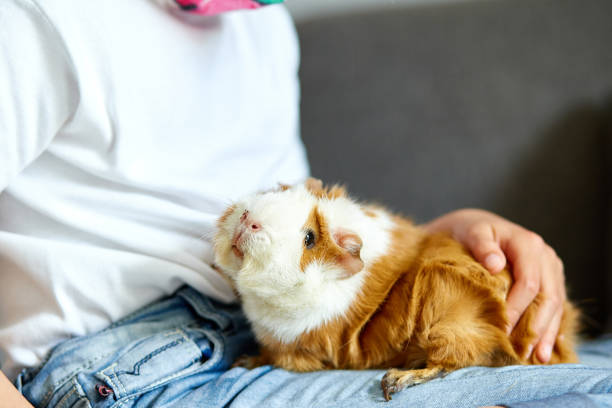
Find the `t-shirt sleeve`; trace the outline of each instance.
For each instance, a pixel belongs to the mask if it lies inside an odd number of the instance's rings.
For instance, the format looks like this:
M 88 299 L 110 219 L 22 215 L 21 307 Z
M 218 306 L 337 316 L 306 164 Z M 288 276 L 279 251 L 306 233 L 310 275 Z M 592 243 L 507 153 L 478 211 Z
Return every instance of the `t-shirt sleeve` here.
M 33 0 L 2 0 L 0 4 L 0 191 L 4 190 L 14 177 L 37 158 L 47 147 L 53 138 L 72 116 L 78 103 L 78 88 L 72 64 L 62 39 L 51 23 Z

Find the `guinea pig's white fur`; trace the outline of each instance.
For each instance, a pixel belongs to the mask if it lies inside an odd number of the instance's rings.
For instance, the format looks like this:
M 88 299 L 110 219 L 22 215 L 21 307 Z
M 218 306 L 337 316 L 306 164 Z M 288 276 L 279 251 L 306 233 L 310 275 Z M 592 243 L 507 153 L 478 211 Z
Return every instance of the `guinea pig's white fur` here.
M 362 206 L 347 197 L 340 197 L 332 200 L 316 196 L 304 186 L 300 185 L 285 190 L 252 195 L 233 205 L 219 222 L 219 230 L 215 238 L 216 263 L 233 281 L 241 297 L 245 313 L 251 322 L 256 334 L 273 335 L 279 342 L 290 343 L 302 334 L 346 313 L 361 288 L 368 267 L 387 252 L 393 223 L 385 211 L 372 209 L 367 216 Z M 304 251 L 305 230 L 304 226 L 315 205 L 328 226 L 333 237 L 334 231 L 347 230 L 359 236 L 362 242 L 360 256 L 365 268 L 347 278 L 338 263 L 319 260 L 312 261 L 302 270 L 300 260 Z M 253 222 L 262 227 L 255 232 L 246 229 L 239 249 L 243 254 L 243 258 L 232 249 L 233 241 L 241 224 L 240 218 L 246 211 Z

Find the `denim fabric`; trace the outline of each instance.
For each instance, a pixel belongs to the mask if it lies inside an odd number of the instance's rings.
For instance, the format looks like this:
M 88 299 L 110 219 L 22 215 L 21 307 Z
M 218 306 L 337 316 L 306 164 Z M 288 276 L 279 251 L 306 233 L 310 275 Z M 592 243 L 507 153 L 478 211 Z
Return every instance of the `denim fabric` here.
M 594 401 L 590 395 L 586 394 L 569 393 L 564 395 L 547 398 L 540 400 L 518 403 L 506 407 L 511 408 L 548 408 L 552 407 L 559 408 L 573 408 L 577 407 L 586 408 L 598 408 L 599 406 L 596 401 Z M 602 406 L 608 406 L 607 404 Z
M 17 386 L 35 406 L 64 408 L 133 407 L 371 407 L 474 407 L 486 405 L 504 405 L 514 408 L 549 406 L 591 406 L 604 407 L 612 405 L 612 338 L 586 344 L 581 351 L 581 365 L 533 366 L 514 366 L 498 368 L 470 367 L 393 395 L 393 401 L 385 402 L 380 389 L 381 370 L 348 371 L 336 370 L 299 374 L 266 366 L 251 370 L 229 367 L 236 357 L 256 349 L 246 321 L 238 307 L 219 304 L 188 288 L 183 288 L 174 295 L 121 320 L 102 332 L 89 336 L 69 340 L 55 348 L 46 362 L 39 369 L 24 371 L 17 380 Z

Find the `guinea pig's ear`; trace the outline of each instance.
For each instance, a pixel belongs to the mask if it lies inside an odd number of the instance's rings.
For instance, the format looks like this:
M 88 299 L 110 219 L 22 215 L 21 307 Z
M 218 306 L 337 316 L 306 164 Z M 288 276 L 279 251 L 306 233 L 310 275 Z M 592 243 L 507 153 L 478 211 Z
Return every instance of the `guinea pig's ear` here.
M 308 178 L 304 184 L 307 190 L 316 197 L 319 198 L 335 199 L 341 197 L 348 197 L 345 188 L 339 185 L 324 186 L 321 180 L 314 178 Z
M 310 177 L 305 181 L 304 186 L 305 186 L 307 190 L 316 195 L 324 190 L 322 180 Z
M 335 231 L 333 235 L 334 240 L 338 246 L 343 250 L 337 259 L 340 264 L 346 273 L 345 278 L 351 277 L 362 270 L 364 266 L 364 264 L 360 257 L 360 253 L 362 246 L 362 240 L 358 235 L 350 231 L 340 229 Z

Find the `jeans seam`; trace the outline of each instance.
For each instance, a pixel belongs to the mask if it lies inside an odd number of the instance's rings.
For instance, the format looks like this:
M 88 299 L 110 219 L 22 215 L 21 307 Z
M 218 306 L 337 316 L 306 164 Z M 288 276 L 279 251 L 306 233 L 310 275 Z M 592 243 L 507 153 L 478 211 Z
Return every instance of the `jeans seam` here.
M 114 375 L 115 378 L 118 378 L 114 369 L 116 367 L 117 363 L 113 363 L 113 364 L 98 372 L 113 389 L 118 390 L 120 394 L 124 389 L 122 383 L 121 385 L 120 383 L 121 387 L 117 386 L 113 381 L 110 376 L 106 374 L 106 370 L 111 370 Z M 117 395 L 118 398 L 121 395 Z
M 158 386 L 159 385 L 172 380 L 176 378 L 190 374 L 192 374 L 200 369 L 202 367 L 197 367 L 197 368 L 189 370 L 189 368 L 180 371 L 176 373 L 169 376 L 163 378 L 155 382 L 144 388 L 143 387 L 143 391 L 145 390 L 149 390 Z M 196 362 L 197 360 L 192 362 L 192 364 Z
M 156 387 L 162 383 L 170 381 L 179 377 L 189 375 L 206 368 L 211 365 L 213 365 L 221 359 L 224 351 L 223 342 L 213 334 L 214 333 L 207 330 L 203 329 L 201 330 L 210 337 L 209 338 L 213 343 L 217 347 L 218 353 L 215 352 L 211 358 L 199 367 L 194 369 L 189 372 L 185 372 L 185 370 L 179 371 L 179 372 L 159 380 L 142 389 L 142 391 L 149 390 Z M 188 342 L 194 344 L 193 340 L 189 339 L 181 329 L 176 329 L 186 338 Z M 201 351 L 196 344 L 195 348 L 196 347 L 201 354 Z
M 73 386 L 70 392 L 69 392 L 61 398 L 59 402 L 56 405 L 59 407 L 61 407 L 64 402 L 77 391 L 75 387 Z
M 117 402 L 110 407 L 112 408 L 116 408 L 114 407 L 120 408 L 125 406 L 125 404 L 131 400 L 135 399 L 139 394 L 136 394 L 128 396 L 116 401 Z
M 112 369 L 112 371 L 114 375 L 114 377 L 119 385 L 123 393 L 127 394 L 127 391 L 116 370 L 117 364 L 113 364 Z
M 89 399 L 86 397 L 86 393 L 84 391 L 82 387 L 76 378 L 76 376 L 73 381 L 76 389 L 80 393 L 81 397 L 80 399 L 85 399 L 87 402 L 88 407 L 91 408 L 91 404 Z
M 197 346 L 186 334 L 182 329 L 176 327 L 176 329 L 165 334 L 165 336 L 169 336 L 178 334 L 181 337 L 180 342 L 175 341 L 159 348 L 146 355 L 134 365 L 138 365 L 144 361 L 148 361 L 152 357 L 180 344 L 189 344 L 193 346 L 201 356 L 202 351 Z M 119 391 L 117 397 L 118 399 L 129 396 L 130 394 L 125 387 L 119 375 L 116 370 L 117 363 L 114 363 L 98 372 L 109 384 L 110 386 Z M 164 377 L 142 389 L 143 390 L 147 390 L 155 387 L 160 384 L 171 380 L 179 376 L 193 373 L 188 371 L 190 368 L 188 365 L 188 367 L 172 375 Z M 201 357 L 190 362 L 192 365 L 201 359 Z M 200 369 L 202 367 L 197 367 L 197 368 L 190 370 L 194 372 Z M 137 390 L 137 394 L 141 392 Z
M 91 367 L 94 363 L 111 355 L 113 353 L 108 353 L 94 358 L 87 361 L 82 365 L 72 371 L 51 385 L 49 391 L 43 396 L 41 404 L 43 406 L 47 406 L 49 400 L 53 394 L 57 391 L 58 387 L 62 385 L 76 374 L 86 369 Z
M 222 359 L 225 351 L 225 346 L 222 338 L 218 334 L 213 331 L 206 329 L 200 329 L 208 338 L 212 342 L 214 347 L 214 351 L 212 356 L 202 365 L 202 369 L 205 369 L 209 367 L 214 365 Z
M 138 396 L 150 391 L 160 385 L 166 382 L 173 380 L 177 378 L 182 377 L 193 374 L 194 374 L 204 367 L 202 366 L 187 372 L 183 370 L 170 376 L 166 377 L 155 382 L 134 392 L 130 395 L 121 396 L 117 396 L 118 400 L 112 407 L 122 407 L 127 402 L 134 399 Z
M 192 358 L 181 364 L 184 368 L 155 381 L 144 388 L 140 386 L 136 389 L 127 391 L 130 387 L 129 376 L 122 378 L 121 366 L 109 359 L 114 353 L 102 350 L 94 350 L 89 356 L 83 353 L 79 356 L 88 358 L 73 360 L 76 364 L 68 364 L 65 371 L 60 367 L 58 374 L 63 372 L 60 378 L 44 385 L 37 381 L 36 387 L 48 388 L 41 399 L 41 406 L 47 406 L 58 397 L 63 405 L 80 395 L 91 406 L 92 404 L 79 381 L 80 373 L 88 375 L 98 372 L 101 379 L 117 390 L 119 395 L 115 395 L 118 407 L 151 390 L 182 378 L 186 378 L 206 370 L 218 370 L 226 366 L 225 358 L 227 330 L 235 324 L 233 314 L 214 309 L 217 304 L 207 299 L 198 298 L 199 292 L 182 289 L 173 294 L 178 298 L 162 299 L 152 305 L 133 312 L 106 328 L 96 333 L 73 340 L 82 341 L 112 330 L 125 324 L 138 323 L 140 318 L 148 313 L 165 313 L 164 308 L 176 309 L 186 307 L 190 314 L 181 314 L 192 318 L 187 322 L 174 321 L 166 328 L 172 331 L 166 335 L 176 334 L 177 345 L 185 344 Z M 81 346 L 81 343 L 65 341 L 62 346 L 50 352 L 41 369 L 54 368 L 51 373 L 55 373 L 55 366 L 48 365 L 65 361 L 58 358 L 70 352 L 73 348 Z M 212 355 L 199 347 L 199 339 L 205 335 L 214 347 Z M 198 328 L 199 334 L 192 333 L 193 324 L 202 322 L 202 319 L 210 321 L 212 325 L 207 324 Z M 95 369 L 108 361 L 111 365 L 106 368 Z M 72 380 L 78 389 L 69 388 Z M 66 395 L 59 394 L 64 390 L 68 390 Z M 158 305 L 165 301 L 163 309 Z M 102 355 L 96 355 L 97 351 L 103 351 Z
M 91 405 L 89 401 L 85 396 L 85 394 L 81 386 L 75 377 L 73 377 L 72 382 L 73 384 L 71 390 L 59 400 L 55 406 L 59 407 L 61 408 L 73 394 L 77 393 L 79 396 L 78 400 L 85 399 L 87 402 L 89 407 L 91 407 Z
M 119 400 L 117 400 L 113 405 L 112 403 L 111 408 L 117 407 L 118 408 L 124 407 L 126 402 L 130 401 L 133 397 L 126 397 L 126 398 Z
M 185 341 L 190 342 L 191 340 L 186 335 L 184 331 L 179 328 L 177 328 L 173 333 L 179 334 Z M 167 334 L 170 335 L 171 333 Z

